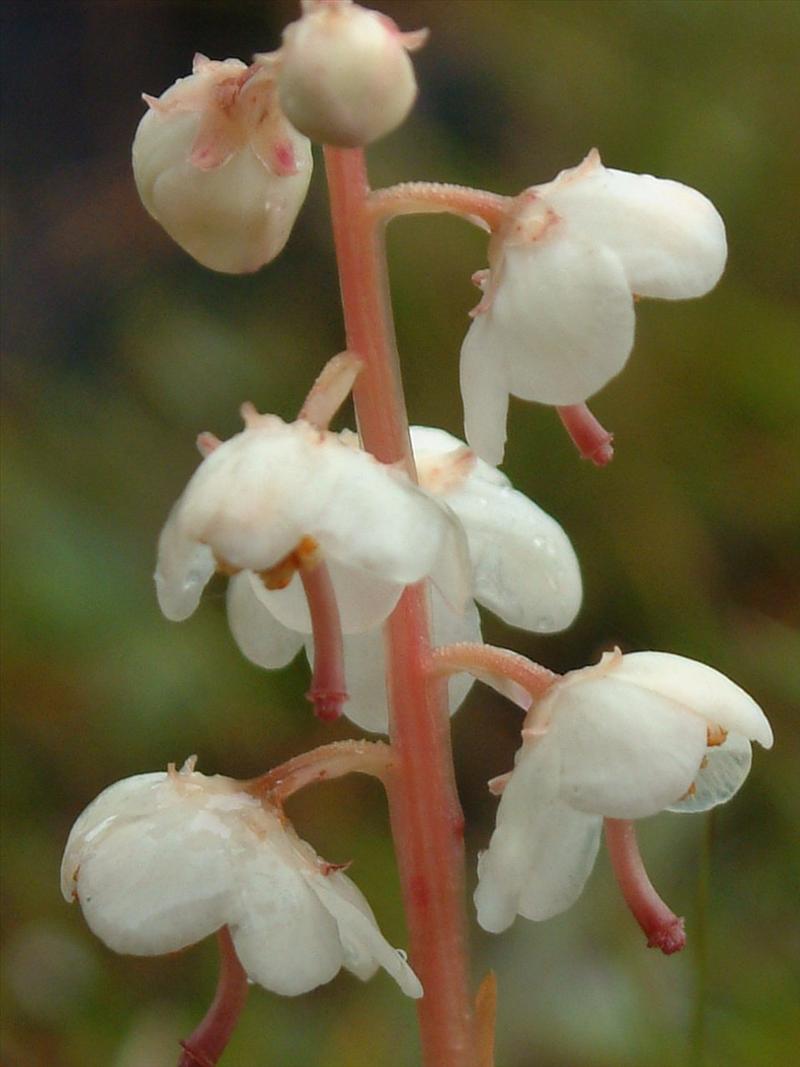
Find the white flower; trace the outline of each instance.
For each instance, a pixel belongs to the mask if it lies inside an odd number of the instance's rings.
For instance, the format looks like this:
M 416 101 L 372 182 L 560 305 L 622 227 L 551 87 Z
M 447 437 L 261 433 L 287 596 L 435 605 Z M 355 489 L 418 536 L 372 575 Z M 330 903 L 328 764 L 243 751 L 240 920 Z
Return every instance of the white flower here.
M 191 75 L 176 82 L 158 99 L 145 96 L 149 109 L 140 122 L 133 145 L 133 170 L 139 194 L 146 209 L 178 244 L 202 264 L 217 271 L 233 273 L 252 272 L 276 257 L 284 246 L 306 194 L 312 170 L 311 143 L 289 125 L 279 109 L 274 75 L 268 67 L 247 67 L 239 60 L 212 61 L 198 54 Z
M 303 17 L 284 30 L 280 59 L 279 92 L 282 109 L 296 127 L 315 141 L 347 147 L 366 145 L 390 132 L 404 120 L 415 100 L 417 91 L 415 76 L 407 51 L 419 47 L 424 41 L 427 32 L 402 34 L 390 18 L 346 0 L 329 0 L 319 3 L 305 1 Z
M 517 198 L 515 209 L 490 245 L 490 270 L 482 281 L 484 293 L 462 347 L 461 378 L 467 441 L 485 460 L 496 464 L 502 460 L 508 395 L 560 406 L 580 405 L 622 369 L 632 348 L 634 335 L 634 296 L 676 299 L 701 296 L 714 286 L 722 273 L 727 253 L 724 225 L 714 206 L 701 193 L 674 181 L 605 168 L 594 149 L 578 167 L 561 172 L 552 182 L 529 189 Z
M 243 587 L 259 597 L 267 584 L 276 589 L 290 581 L 295 555 L 319 551 L 328 566 L 337 594 L 344 626 L 367 628 L 383 621 L 395 605 L 404 586 L 433 573 L 444 597 L 459 611 L 468 594 L 468 557 L 463 532 L 453 513 L 408 481 L 404 474 L 353 447 L 337 435 L 317 429 L 302 419 L 288 425 L 275 415 L 260 415 L 245 405 L 246 429 L 214 449 L 203 461 L 172 510 L 160 538 L 155 580 L 160 607 L 167 617 L 178 622 L 192 614 L 209 579 L 217 569 L 233 576 L 231 601 L 238 604 Z M 275 593 L 276 613 L 284 603 L 287 614 L 305 611 L 304 602 Z M 272 641 L 271 635 L 252 635 L 251 640 Z M 280 662 L 288 662 L 273 648 Z
M 574 550 L 558 523 L 512 486 L 504 475 L 475 457 L 458 439 L 436 428 L 412 427 L 411 437 L 422 489 L 448 506 L 463 526 L 469 547 L 472 598 L 510 624 L 535 632 L 553 632 L 567 627 L 578 612 L 582 593 L 580 573 Z M 382 587 L 370 576 L 361 576 L 357 584 L 330 566 L 341 610 L 348 695 L 343 714 L 366 730 L 386 733 L 388 715 L 385 691 L 385 662 L 382 636 L 376 625 L 384 620 L 371 606 L 381 602 Z M 287 664 L 303 645 L 313 663 L 311 624 L 299 580 L 295 578 L 285 589 L 271 591 L 251 575 L 239 575 L 230 582 L 228 598 L 228 620 L 243 654 L 262 667 L 275 668 Z M 434 587 L 431 598 L 433 640 L 436 646 L 481 640 L 479 615 L 472 602 L 463 611 L 451 606 Z M 450 713 L 458 708 L 472 685 L 473 677 L 460 673 L 449 680 Z M 435 582 L 439 569 L 430 571 Z
M 181 770 L 140 775 L 109 786 L 79 817 L 70 835 L 62 863 L 62 891 L 67 901 L 78 899 L 89 927 L 104 943 L 117 952 L 148 956 L 183 950 L 227 924 L 238 956 L 250 979 L 285 996 L 303 993 L 331 980 L 343 966 L 362 979 L 370 978 L 381 965 L 410 997 L 422 996 L 421 986 L 402 955 L 384 941 L 364 896 L 344 874 L 322 861 L 279 812 L 243 789 L 242 784 L 222 776 L 207 777 L 195 771 L 192 759 Z
M 530 714 L 513 770 L 504 789 L 490 846 L 478 861 L 479 884 L 475 896 L 480 925 L 495 933 L 510 925 L 516 914 L 539 921 L 563 912 L 578 898 L 594 864 L 604 817 L 628 820 L 646 817 L 661 811 L 704 811 L 731 798 L 746 778 L 751 763 L 750 739 L 771 748 L 772 732 L 762 710 L 743 690 L 713 668 L 676 655 L 652 652 L 621 655 L 618 651 L 604 655 L 599 665 L 570 673 L 555 684 Z

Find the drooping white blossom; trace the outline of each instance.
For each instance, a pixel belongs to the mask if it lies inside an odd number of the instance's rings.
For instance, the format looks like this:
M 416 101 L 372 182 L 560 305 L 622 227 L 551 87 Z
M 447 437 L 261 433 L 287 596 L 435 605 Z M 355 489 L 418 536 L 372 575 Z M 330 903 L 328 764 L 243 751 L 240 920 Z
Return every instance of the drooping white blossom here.
M 279 90 L 282 109 L 295 126 L 314 141 L 345 147 L 366 145 L 392 131 L 404 120 L 414 102 L 417 92 L 414 70 L 407 53 L 423 44 L 427 32 L 401 33 L 391 18 L 347 0 L 304 0 L 302 17 L 285 28 L 280 56 Z
M 284 246 L 306 194 L 312 170 L 311 143 L 288 123 L 279 107 L 274 74 L 268 65 L 248 67 L 239 60 L 212 61 L 198 54 L 191 75 L 179 80 L 158 98 L 144 97 L 149 107 L 137 129 L 132 152 L 135 181 L 144 206 L 174 240 L 204 266 L 226 273 L 253 272 L 277 256 Z
M 187 618 L 196 608 L 205 585 L 216 570 L 241 575 L 236 586 L 283 585 L 290 578 L 276 574 L 308 540 L 330 568 L 343 621 L 364 627 L 381 622 L 392 610 L 404 586 L 433 573 L 444 598 L 459 611 L 468 596 L 468 556 L 463 532 L 452 512 L 411 483 L 403 473 L 381 463 L 334 434 L 317 429 L 301 419 L 289 425 L 276 416 L 260 415 L 245 407 L 246 429 L 218 446 L 204 459 L 172 510 L 160 537 L 155 582 L 162 613 L 176 622 Z M 299 610 L 288 598 L 289 610 Z
M 119 953 L 148 956 L 178 951 L 228 925 L 236 952 L 250 979 L 277 993 L 296 996 L 331 980 L 342 967 L 367 980 L 381 965 L 410 997 L 422 996 L 421 986 L 403 956 L 386 942 L 362 893 L 343 873 L 320 859 L 309 845 L 301 840 L 283 815 L 230 778 L 199 774 L 190 759 L 182 770 L 139 775 L 110 785 L 81 815 L 72 829 L 62 862 L 61 885 L 66 900 L 78 900 L 90 929 L 108 946 Z
M 566 407 L 582 403 L 621 371 L 634 344 L 634 297 L 677 299 L 701 296 L 715 286 L 724 268 L 727 250 L 724 224 L 713 204 L 702 194 L 678 182 L 606 168 L 594 149 L 579 166 L 560 173 L 553 181 L 527 190 L 518 197 L 508 219 L 489 244 L 490 270 L 482 275 L 483 294 L 461 350 L 461 381 L 467 440 L 480 456 L 496 465 L 503 457 L 508 396 Z
M 571 543 L 558 523 L 512 486 L 506 476 L 474 456 L 458 439 L 437 428 L 411 427 L 411 437 L 421 488 L 451 509 L 463 527 L 469 548 L 471 597 L 511 625 L 542 634 L 564 629 L 572 622 L 580 606 L 582 590 L 579 566 Z M 385 691 L 385 662 L 379 614 L 371 606 L 382 602 L 383 584 L 364 574 L 357 583 L 331 565 L 331 576 L 339 592 L 349 701 L 344 706 L 344 714 L 364 729 L 386 733 L 388 714 Z M 252 574 L 235 576 L 228 587 L 228 617 L 232 632 L 245 655 L 260 666 L 274 668 L 287 664 L 304 644 L 310 660 L 314 661 L 310 618 L 298 577 L 282 590 L 269 590 Z M 473 603 L 459 611 L 434 587 L 431 598 L 433 642 L 436 646 L 481 640 L 479 615 Z M 460 706 L 474 679 L 461 672 L 448 680 L 451 714 Z
M 578 898 L 595 862 L 604 817 L 631 821 L 663 811 L 702 811 L 729 800 L 741 786 L 751 768 L 750 740 L 771 748 L 772 732 L 763 712 L 750 696 L 717 670 L 681 656 L 654 652 L 605 654 L 598 665 L 569 673 L 556 683 L 529 715 L 513 770 L 504 786 L 491 843 L 478 862 L 479 883 L 475 896 L 480 925 L 496 933 L 510 925 L 516 914 L 542 921 L 567 909 Z

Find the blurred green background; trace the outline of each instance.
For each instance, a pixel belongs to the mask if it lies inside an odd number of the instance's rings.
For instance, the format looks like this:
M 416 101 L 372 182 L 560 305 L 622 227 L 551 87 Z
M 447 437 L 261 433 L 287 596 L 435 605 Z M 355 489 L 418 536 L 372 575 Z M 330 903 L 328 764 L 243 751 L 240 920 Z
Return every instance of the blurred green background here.
M 387 0 L 382 7 L 407 29 L 430 25 L 431 41 L 417 59 L 421 102 L 406 127 L 370 152 L 374 183 L 420 178 L 470 183 L 508 194 L 549 178 L 597 144 L 609 166 L 678 178 L 710 195 L 728 222 L 730 265 L 717 291 L 699 302 L 639 304 L 637 344 L 628 368 L 592 404 L 616 437 L 617 459 L 603 472 L 580 462 L 550 409 L 513 403 L 506 468 L 516 483 L 563 523 L 582 559 L 586 606 L 570 632 L 545 639 L 508 631 L 487 618 L 486 634 L 562 671 L 592 661 L 609 645 L 669 650 L 707 661 L 730 675 L 761 702 L 776 729 L 775 751 L 757 753 L 746 789 L 713 820 L 664 815 L 641 826 L 641 847 L 658 888 L 688 923 L 689 948 L 669 960 L 648 950 L 616 891 L 604 856 L 577 907 L 546 925 L 518 922 L 500 939 L 474 931 L 476 982 L 490 965 L 500 975 L 499 1067 L 785 1065 L 797 1054 L 797 776 L 800 340 L 797 292 L 800 4 L 786 2 L 531 2 L 524 0 Z M 273 48 L 296 5 L 276 2 L 32 3 L 7 5 L 4 19 L 4 704 L 3 1064 L 7 1067 L 162 1067 L 204 1011 L 216 981 L 213 943 L 167 959 L 117 958 L 94 939 L 57 890 L 61 850 L 73 818 L 108 783 L 198 753 L 202 770 L 245 778 L 312 745 L 357 731 L 318 725 L 304 700 L 305 665 L 266 675 L 240 658 L 227 632 L 220 583 L 191 620 L 177 627 L 159 616 L 151 582 L 157 531 L 197 461 L 196 432 L 235 433 L 242 399 L 292 418 L 312 377 L 343 340 L 321 168 L 285 254 L 255 277 L 229 278 L 204 271 L 171 244 L 138 204 L 129 169 L 129 146 L 142 110 L 140 91 L 157 94 L 188 70 L 195 49 L 219 58 Z M 485 237 L 453 219 L 426 217 L 393 223 L 389 241 L 397 324 L 412 420 L 460 432 L 457 354 L 476 295 L 469 274 L 485 265 Z M 418 1061 L 413 1009 L 383 974 L 366 986 L 346 976 L 304 998 L 284 1001 L 255 988 L 225 1062 L 243 1067 L 410 1067 Z M 348 860 L 390 940 L 406 941 L 382 795 L 372 782 L 349 780 L 317 787 L 291 802 L 298 828 L 332 861 Z M 453 723 L 459 779 L 469 826 L 470 869 L 489 836 L 495 805 L 484 782 L 509 767 L 517 741 L 518 713 L 478 685 Z M 701 909 L 705 845 L 710 840 L 709 905 Z

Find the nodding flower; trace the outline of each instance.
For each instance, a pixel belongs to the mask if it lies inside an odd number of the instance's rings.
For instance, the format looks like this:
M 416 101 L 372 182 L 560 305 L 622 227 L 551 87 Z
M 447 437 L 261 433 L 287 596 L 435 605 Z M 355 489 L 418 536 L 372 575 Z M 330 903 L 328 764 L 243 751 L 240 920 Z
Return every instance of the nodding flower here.
M 147 957 L 179 951 L 227 926 L 237 955 L 250 980 L 283 995 L 299 995 L 331 980 L 343 966 L 365 981 L 382 965 L 409 997 L 420 998 L 423 989 L 404 957 L 384 940 L 363 894 L 336 866 L 324 862 L 296 833 L 284 814 L 231 778 L 197 773 L 192 757 L 181 770 L 143 774 L 115 783 L 102 792 L 78 818 L 68 840 L 61 869 L 62 891 L 67 901 L 78 900 L 90 929 L 113 951 Z
M 495 830 L 488 848 L 479 859 L 479 883 L 475 896 L 480 925 L 495 933 L 511 925 L 517 913 L 532 920 L 545 920 L 569 908 L 578 898 L 595 862 L 603 820 L 636 820 L 664 811 L 701 812 L 729 800 L 743 784 L 751 765 L 750 740 L 771 748 L 773 731 L 759 706 L 738 686 L 713 668 L 680 656 L 656 652 L 622 654 L 618 651 L 605 654 L 598 665 L 571 672 L 554 684 L 528 714 L 514 768 L 504 781 Z
M 561 407 L 580 405 L 623 369 L 634 343 L 634 300 L 641 297 L 680 299 L 702 296 L 717 283 L 724 267 L 727 251 L 724 223 L 706 196 L 678 182 L 606 168 L 593 149 L 580 165 L 520 194 L 489 244 L 490 269 L 475 276 L 483 292 L 461 350 L 461 382 L 467 440 L 479 455 L 494 465 L 503 459 L 508 395 Z

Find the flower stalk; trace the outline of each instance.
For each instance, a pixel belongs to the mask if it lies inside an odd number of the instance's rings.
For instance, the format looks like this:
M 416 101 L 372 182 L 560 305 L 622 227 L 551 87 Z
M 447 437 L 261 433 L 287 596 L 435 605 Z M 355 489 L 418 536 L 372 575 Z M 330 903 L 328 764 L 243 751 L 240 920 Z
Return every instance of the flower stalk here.
M 432 674 L 442 674 L 446 676 L 459 671 L 465 671 L 493 685 L 525 710 L 548 691 L 559 676 L 546 668 L 513 651 L 484 644 L 463 642 L 433 649 L 431 653 L 430 667 Z
M 352 773 L 364 773 L 377 778 L 385 782 L 392 762 L 392 754 L 390 746 L 383 742 L 345 740 L 325 745 L 299 755 L 272 769 L 264 775 L 247 783 L 245 787 L 252 794 L 268 797 L 270 804 L 281 805 L 294 793 L 312 783 L 337 778 Z
M 425 991 L 418 1008 L 424 1063 L 429 1067 L 473 1067 L 476 1056 L 467 959 L 467 930 L 464 897 L 463 818 L 455 786 L 445 680 L 429 676 L 430 637 L 427 596 L 424 583 L 406 588 L 386 627 L 390 737 L 395 760 L 388 784 L 390 815 L 409 932 L 410 957 Z M 382 234 L 369 204 L 369 188 L 363 150 L 326 147 L 325 156 L 348 349 L 364 359 L 364 369 L 354 384 L 355 408 L 363 446 L 383 462 L 401 464 L 413 478 L 415 473 L 391 315 Z
M 375 218 L 387 221 L 400 215 L 430 213 L 445 213 L 457 215 L 493 232 L 500 228 L 511 210 L 513 198 L 456 184 L 428 182 L 407 182 L 371 192 L 369 196 L 369 208 Z

